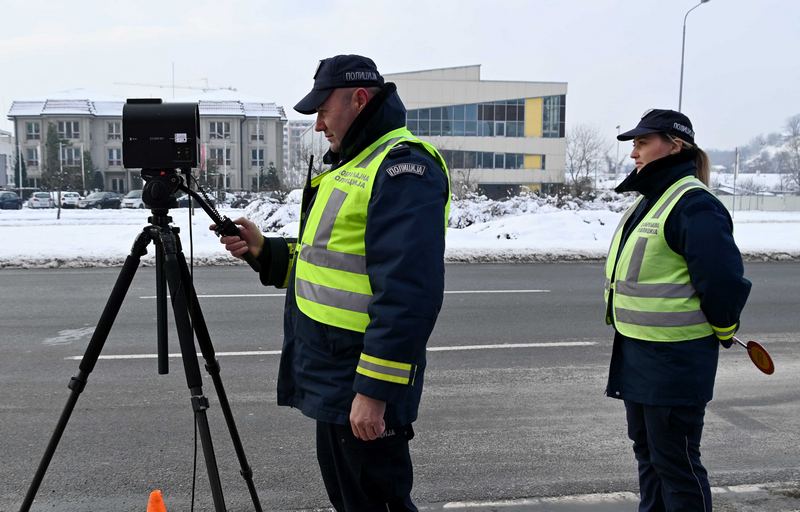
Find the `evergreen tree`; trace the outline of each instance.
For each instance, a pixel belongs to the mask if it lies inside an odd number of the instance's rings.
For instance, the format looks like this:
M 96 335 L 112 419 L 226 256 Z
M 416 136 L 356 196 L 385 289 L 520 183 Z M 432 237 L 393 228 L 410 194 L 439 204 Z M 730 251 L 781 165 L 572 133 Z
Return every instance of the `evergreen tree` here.
M 45 149 L 41 174 L 41 186 L 49 190 L 57 189 L 60 183 L 60 164 L 59 143 L 64 143 L 59 137 L 55 125 L 49 122 L 46 136 Z
M 270 162 L 267 169 L 266 175 L 261 182 L 262 186 L 265 190 L 276 191 L 281 191 L 281 182 L 280 177 L 276 168 L 273 162 Z
M 104 190 L 104 179 L 102 173 L 98 171 L 95 171 L 91 187 L 93 189 L 100 190 Z
M 25 158 L 21 156 L 20 152 L 16 152 L 15 156 L 14 175 L 14 182 L 17 188 L 21 188 L 27 186 L 27 168 Z

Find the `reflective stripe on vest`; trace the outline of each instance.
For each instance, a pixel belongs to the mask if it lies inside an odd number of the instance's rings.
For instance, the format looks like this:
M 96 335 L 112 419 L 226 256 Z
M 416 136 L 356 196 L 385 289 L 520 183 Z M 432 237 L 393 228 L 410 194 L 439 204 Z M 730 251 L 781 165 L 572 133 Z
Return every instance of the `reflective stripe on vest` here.
M 695 177 L 685 177 L 675 183 L 666 190 L 651 209 L 634 228 L 624 246 L 620 248 L 622 232 L 625 223 L 638 205 L 638 201 L 626 212 L 613 238 L 606 264 L 605 298 L 608 304 L 609 291 L 613 290 L 613 320 L 616 330 L 628 337 L 650 341 L 673 342 L 695 339 L 710 335 L 713 331 L 700 307 L 700 301 L 691 282 L 685 259 L 670 249 L 664 236 L 664 227 L 670 212 L 684 194 L 690 190 L 706 187 Z
M 421 145 L 440 165 L 447 175 L 447 168 L 442 157 L 434 147 L 418 139 L 404 127 L 386 134 L 344 165 L 315 178 L 311 183 L 319 186 L 317 197 L 309 213 L 299 245 L 296 272 L 295 292 L 297 305 L 304 314 L 322 323 L 364 333 L 369 322 L 368 307 L 373 297 L 367 272 L 364 240 L 368 207 L 375 178 L 383 160 L 392 148 L 403 141 Z M 443 222 L 445 229 L 449 208 L 449 199 L 447 200 Z M 375 372 L 373 367 L 364 370 Z

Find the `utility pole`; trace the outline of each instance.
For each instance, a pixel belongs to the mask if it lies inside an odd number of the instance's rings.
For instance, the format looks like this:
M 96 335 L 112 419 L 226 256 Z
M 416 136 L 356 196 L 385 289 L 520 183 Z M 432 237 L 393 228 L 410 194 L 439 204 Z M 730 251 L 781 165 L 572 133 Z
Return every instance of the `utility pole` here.
M 257 183 L 256 192 L 260 192 L 260 180 L 263 169 L 263 156 L 261 144 L 260 123 L 260 116 L 257 116 L 257 156 L 262 158 L 257 158 L 258 167 L 257 178 Z
M 682 42 L 681 59 L 680 78 L 679 93 L 679 99 L 678 110 L 680 113 L 682 106 L 682 92 L 683 86 L 684 64 L 686 29 L 686 22 L 689 14 L 695 9 L 704 3 L 706 3 L 711 0 L 700 0 L 700 3 L 699 3 L 687 11 L 684 17 L 683 26 Z
M 19 179 L 18 183 L 16 183 L 18 190 L 20 198 L 22 199 L 22 166 L 21 149 L 19 133 L 16 120 L 15 121 L 16 144 L 17 146 L 17 165 L 19 172 Z M 15 172 L 15 181 L 17 180 L 17 176 Z M 40 157 L 41 160 L 41 154 Z
M 86 193 L 85 174 L 84 152 L 84 145 L 82 142 L 81 147 L 81 167 L 82 185 L 84 195 Z
M 228 156 L 227 147 L 227 140 L 224 140 L 223 145 L 224 145 L 223 152 L 223 163 L 224 167 L 223 184 L 223 197 L 224 199 L 227 188 L 228 177 L 227 162 L 227 154 Z
M 737 193 L 736 187 L 736 183 L 738 175 L 739 170 L 740 156 L 739 149 L 740 148 L 736 147 L 735 152 L 734 171 L 733 190 L 732 213 L 732 221 L 735 216 L 736 192 Z
M 60 219 L 61 209 L 61 191 L 63 187 L 63 153 L 62 144 L 63 143 L 59 142 L 59 176 L 57 198 L 58 205 L 57 206 L 57 219 L 61 220 Z
M 616 144 L 616 149 L 615 172 L 615 177 L 614 175 L 615 181 L 616 181 L 620 164 L 619 151 L 620 147 L 620 143 L 619 139 L 617 139 Z M 618 137 L 620 134 L 620 125 L 616 125 L 617 133 Z

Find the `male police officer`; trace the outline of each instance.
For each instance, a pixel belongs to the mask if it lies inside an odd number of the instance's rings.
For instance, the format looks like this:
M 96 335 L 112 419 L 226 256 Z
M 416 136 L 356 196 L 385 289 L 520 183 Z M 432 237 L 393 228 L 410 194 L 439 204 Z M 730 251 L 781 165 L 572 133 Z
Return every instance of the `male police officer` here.
M 417 511 L 410 498 L 412 467 L 408 446 L 421 395 L 426 364 L 425 349 L 443 300 L 445 230 L 449 205 L 449 178 L 443 158 L 433 146 L 416 138 L 405 126 L 405 110 L 393 83 L 385 83 L 372 60 L 358 55 L 339 55 L 319 62 L 312 91 L 294 107 L 300 114 L 317 114 L 315 130 L 324 133 L 331 146 L 324 158 L 332 170 L 310 179 L 303 193 L 299 241 L 283 238 L 264 238 L 252 222 L 240 218 L 241 236 L 223 237 L 221 242 L 237 258 L 249 251 L 261 262 L 260 280 L 264 284 L 287 288 L 284 319 L 284 341 L 278 379 L 278 404 L 295 407 L 317 421 L 317 457 L 330 500 L 338 512 Z

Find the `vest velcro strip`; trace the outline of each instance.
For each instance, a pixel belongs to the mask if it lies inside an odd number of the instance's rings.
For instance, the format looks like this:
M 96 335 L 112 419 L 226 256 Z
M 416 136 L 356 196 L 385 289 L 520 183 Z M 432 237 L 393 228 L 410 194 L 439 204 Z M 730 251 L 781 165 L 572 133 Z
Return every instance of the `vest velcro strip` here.
M 332 251 L 319 247 L 304 245 L 300 253 L 299 258 L 307 262 L 317 266 L 354 273 L 366 275 L 366 257 L 364 256 Z
M 362 353 L 356 371 L 360 374 L 376 379 L 399 384 L 408 385 L 412 383 L 412 378 L 414 369 L 414 365 L 379 358 Z
M 642 283 L 627 281 L 617 281 L 615 287 L 616 294 L 634 297 L 649 298 L 690 298 L 696 295 L 694 287 L 690 284 L 654 283 Z
M 329 306 L 360 313 L 367 313 L 372 296 L 333 288 L 317 284 L 298 278 L 296 278 L 295 286 L 297 295 L 310 301 Z
M 616 308 L 615 313 L 616 321 L 640 326 L 661 327 L 682 327 L 700 324 L 707 322 L 706 318 L 702 311 L 672 312 L 654 312 L 636 311 L 620 308 Z
M 731 339 L 734 335 L 738 326 L 738 323 L 732 326 L 723 328 L 718 327 L 711 325 L 717 338 L 721 340 L 726 340 Z

